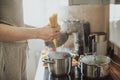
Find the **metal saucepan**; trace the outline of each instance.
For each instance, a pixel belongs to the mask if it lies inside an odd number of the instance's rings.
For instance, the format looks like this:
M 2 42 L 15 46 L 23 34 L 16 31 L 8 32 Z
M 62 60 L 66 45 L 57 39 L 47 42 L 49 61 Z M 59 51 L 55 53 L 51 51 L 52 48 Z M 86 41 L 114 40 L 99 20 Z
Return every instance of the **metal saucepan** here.
M 87 55 L 89 56 L 85 56 L 80 59 L 81 65 L 81 73 L 85 76 L 91 78 L 99 78 L 104 77 L 110 74 L 109 73 L 110 69 L 109 71 L 110 66 L 111 65 L 109 65 L 111 60 L 110 59 L 109 57 L 100 55 L 95 55 L 97 56 L 93 55 Z
M 58 76 L 67 75 L 70 73 L 72 64 L 72 57 L 69 53 L 65 52 L 50 52 L 48 55 L 48 60 L 45 61 L 48 63 L 48 67 L 49 71 L 52 75 Z

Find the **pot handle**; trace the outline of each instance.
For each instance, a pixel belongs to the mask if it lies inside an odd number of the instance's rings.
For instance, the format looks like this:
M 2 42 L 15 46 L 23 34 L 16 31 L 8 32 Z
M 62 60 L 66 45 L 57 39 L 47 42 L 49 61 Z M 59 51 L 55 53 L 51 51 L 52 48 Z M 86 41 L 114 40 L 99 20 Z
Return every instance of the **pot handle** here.
M 49 58 L 47 59 L 41 60 L 45 63 L 49 63 L 54 64 L 55 62 L 51 60 Z

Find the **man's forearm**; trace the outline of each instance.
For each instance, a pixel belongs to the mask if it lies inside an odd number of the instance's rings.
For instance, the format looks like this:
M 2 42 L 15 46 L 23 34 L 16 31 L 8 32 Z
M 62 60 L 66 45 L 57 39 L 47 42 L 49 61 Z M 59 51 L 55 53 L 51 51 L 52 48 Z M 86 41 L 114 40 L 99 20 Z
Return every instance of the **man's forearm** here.
M 34 28 L 29 28 L 19 27 L 15 27 L 3 24 L 0 24 L 0 41 L 18 41 L 23 40 L 32 39 L 36 38 L 35 34 L 37 34 L 36 31 L 36 29 Z
M 21 27 L 17 27 L 11 26 L 4 24 L 0 24 L 0 41 L 18 41 L 22 40 L 35 39 L 42 39 L 46 41 L 51 41 L 55 38 L 59 37 L 60 33 L 60 27 L 59 26 L 55 28 L 53 28 L 48 25 L 45 26 L 40 28 L 35 28 Z

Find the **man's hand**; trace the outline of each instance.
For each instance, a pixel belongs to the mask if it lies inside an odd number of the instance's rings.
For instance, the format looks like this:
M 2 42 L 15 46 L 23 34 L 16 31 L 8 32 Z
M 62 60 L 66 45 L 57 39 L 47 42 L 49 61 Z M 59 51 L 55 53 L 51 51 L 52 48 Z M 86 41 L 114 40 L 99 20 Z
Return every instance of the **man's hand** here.
M 35 39 L 42 39 L 46 41 L 52 41 L 54 39 L 59 37 L 60 33 L 60 27 L 59 26 L 55 28 L 51 28 L 50 25 L 47 25 L 41 28 L 30 28 L 26 27 L 28 28 L 24 27 L 17 27 L 4 24 L 0 24 L 0 41 L 18 41 L 22 40 Z
M 59 26 L 55 28 L 51 28 L 50 25 L 47 25 L 47 26 L 40 28 L 37 29 L 37 38 L 44 39 L 42 40 L 48 41 L 52 41 L 54 39 L 59 37 L 60 35 L 60 27 Z

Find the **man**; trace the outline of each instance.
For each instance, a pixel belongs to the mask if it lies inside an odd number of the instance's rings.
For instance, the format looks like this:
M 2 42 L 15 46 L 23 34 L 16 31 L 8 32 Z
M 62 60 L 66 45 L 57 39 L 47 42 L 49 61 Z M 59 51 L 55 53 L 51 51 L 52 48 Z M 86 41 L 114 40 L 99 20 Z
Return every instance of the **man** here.
M 59 33 L 60 28 L 59 26 L 56 28 L 49 28 L 51 27 L 47 25 L 41 28 L 26 28 L 24 24 L 23 19 L 22 0 L 0 0 L 0 80 L 27 80 L 26 75 L 26 57 L 27 41 L 25 40 L 32 39 L 42 39 L 47 41 L 51 41 L 59 36 L 60 32 Z

